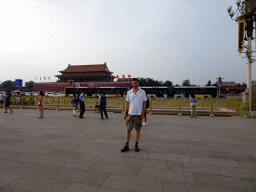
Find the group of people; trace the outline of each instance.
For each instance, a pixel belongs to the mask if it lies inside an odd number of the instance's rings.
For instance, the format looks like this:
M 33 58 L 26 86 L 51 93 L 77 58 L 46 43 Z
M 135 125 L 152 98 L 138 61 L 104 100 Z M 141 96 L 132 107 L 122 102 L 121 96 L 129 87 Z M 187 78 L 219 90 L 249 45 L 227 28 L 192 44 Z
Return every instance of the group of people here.
M 84 98 L 86 97 L 85 95 L 85 91 L 81 91 L 83 92 L 77 97 L 76 93 L 75 95 L 74 93 L 73 96 L 71 103 L 73 104 L 73 116 L 77 117 L 76 113 L 77 107 L 78 109 L 78 104 L 80 104 L 80 113 L 79 118 L 85 118 L 83 117 L 85 110 Z M 106 97 L 101 91 L 100 94 L 99 98 L 96 99 L 95 108 L 94 113 L 98 107 L 99 108 L 101 116 L 101 119 L 104 120 L 103 113 L 104 113 L 106 119 L 108 119 L 108 115 L 106 109 L 107 102 L 106 101 Z

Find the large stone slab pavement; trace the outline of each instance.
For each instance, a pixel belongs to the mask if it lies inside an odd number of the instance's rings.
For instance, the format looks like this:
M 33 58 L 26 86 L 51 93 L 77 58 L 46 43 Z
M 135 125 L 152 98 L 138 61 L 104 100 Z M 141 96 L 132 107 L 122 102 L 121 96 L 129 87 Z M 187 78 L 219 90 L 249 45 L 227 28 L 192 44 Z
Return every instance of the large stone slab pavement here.
M 42 192 L 59 191 L 68 192 L 79 191 L 118 192 L 131 191 L 142 192 L 193 191 L 256 191 L 256 119 L 247 119 L 240 117 L 214 117 L 200 116 L 196 118 L 189 118 L 189 116 L 157 115 L 148 116 L 148 125 L 142 127 L 141 138 L 139 144 L 140 152 L 134 152 L 135 132 L 133 130 L 130 145 L 130 151 L 121 154 L 120 150 L 125 143 L 126 127 L 121 113 L 109 113 L 109 120 L 100 120 L 100 113 L 85 112 L 85 119 L 74 118 L 71 111 L 63 111 L 45 110 L 45 119 L 37 119 L 39 112 L 33 109 L 15 109 L 13 114 L 0 112 L 0 192 L 20 191 L 24 192 L 31 191 Z

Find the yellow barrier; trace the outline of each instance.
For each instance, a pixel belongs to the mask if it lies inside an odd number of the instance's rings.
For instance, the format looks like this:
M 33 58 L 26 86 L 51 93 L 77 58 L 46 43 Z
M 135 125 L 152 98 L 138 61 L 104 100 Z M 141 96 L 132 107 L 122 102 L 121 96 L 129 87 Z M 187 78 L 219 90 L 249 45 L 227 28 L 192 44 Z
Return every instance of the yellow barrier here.
M 198 103 L 196 108 L 197 112 L 197 115 L 210 115 L 208 116 L 225 115 L 232 116 L 237 115 L 241 115 L 248 118 L 248 103 L 233 99 L 218 99 L 214 98 L 212 99 L 198 99 Z M 172 98 L 159 98 L 149 97 L 149 102 L 150 104 L 147 110 L 149 115 L 162 113 L 163 114 L 190 115 L 190 100 L 185 98 L 180 99 Z M 73 106 L 71 103 L 71 97 L 49 97 L 45 96 L 43 101 L 46 109 L 54 109 L 58 110 L 65 109 L 72 110 Z M 116 98 L 107 98 L 107 111 L 119 112 L 124 113 L 125 104 L 125 100 L 121 96 Z M 26 108 L 36 108 L 37 98 L 35 97 L 27 97 L 29 96 L 20 97 L 20 101 L 18 103 L 15 96 L 12 99 L 12 106 L 19 106 L 21 109 Z M 85 106 L 87 111 L 93 111 L 95 104 L 95 98 L 85 98 Z
M 179 100 L 179 113 L 176 115 L 181 116 L 182 116 L 181 109 L 181 97 Z M 185 100 L 183 99 L 183 106 L 185 103 L 184 104 Z
M 209 116 L 212 117 L 216 116 L 213 114 L 213 101 L 211 101 L 211 112 Z

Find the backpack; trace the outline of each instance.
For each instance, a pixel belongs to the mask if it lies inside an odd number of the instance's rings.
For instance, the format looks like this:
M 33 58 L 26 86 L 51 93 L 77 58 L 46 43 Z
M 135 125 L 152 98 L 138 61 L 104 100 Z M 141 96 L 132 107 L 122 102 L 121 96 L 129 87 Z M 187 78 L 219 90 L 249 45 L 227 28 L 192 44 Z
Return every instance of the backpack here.
M 148 97 L 146 103 L 146 108 L 149 108 L 150 103 Z
M 101 106 L 106 106 L 106 96 L 105 95 L 101 95 L 100 107 Z

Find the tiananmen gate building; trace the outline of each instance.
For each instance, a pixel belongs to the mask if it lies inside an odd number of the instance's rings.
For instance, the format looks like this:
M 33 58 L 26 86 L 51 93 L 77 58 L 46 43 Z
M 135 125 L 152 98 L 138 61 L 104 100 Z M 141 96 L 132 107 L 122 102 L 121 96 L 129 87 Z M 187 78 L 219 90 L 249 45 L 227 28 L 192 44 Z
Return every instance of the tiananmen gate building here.
M 131 84 L 130 79 L 126 78 L 122 81 L 118 81 L 114 82 L 114 78 L 117 78 L 112 75 L 113 73 L 108 68 L 106 63 L 102 64 L 84 65 L 73 65 L 73 66 L 69 64 L 67 68 L 65 70 L 59 71 L 62 75 L 55 75 L 59 79 L 55 82 L 47 82 L 43 83 L 39 82 L 34 83 L 33 88 L 34 91 L 53 91 L 64 92 L 64 88 L 66 87 L 70 87 L 72 82 L 72 87 L 126 87 L 131 88 Z

